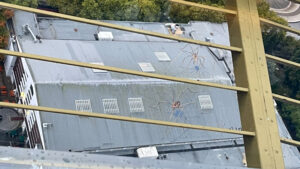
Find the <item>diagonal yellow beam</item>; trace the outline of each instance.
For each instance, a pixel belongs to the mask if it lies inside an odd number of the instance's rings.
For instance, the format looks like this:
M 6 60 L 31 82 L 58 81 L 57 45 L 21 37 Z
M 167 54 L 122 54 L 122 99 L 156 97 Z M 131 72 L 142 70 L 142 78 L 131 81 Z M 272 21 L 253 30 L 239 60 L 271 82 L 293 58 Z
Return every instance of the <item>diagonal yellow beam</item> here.
M 76 66 L 95 69 L 104 70 L 120 73 L 147 77 L 173 81 L 197 85 L 219 88 L 228 90 L 232 90 L 242 92 L 247 92 L 248 90 L 247 88 L 241 87 L 231 86 L 214 83 L 194 80 L 189 79 L 163 75 L 151 73 L 148 73 L 137 71 L 125 69 L 115 67 L 105 66 L 87 63 L 70 60 L 56 58 L 37 55 L 24 53 L 17 52 L 6 50 L 0 49 L 0 53 L 5 55 L 9 55 L 13 56 L 20 57 L 37 60 L 50 62 L 68 65 Z
M 31 8 L 12 4 L 1 2 L 0 3 L 0 7 L 12 9 L 25 11 L 55 17 L 74 21 L 94 25 L 101 26 L 114 29 L 126 31 L 140 34 L 152 36 L 166 39 L 175 40 L 180 42 L 184 42 L 194 44 L 217 48 L 222 49 L 224 49 L 236 52 L 242 52 L 242 49 L 240 48 L 222 45 L 207 42 L 185 38 L 178 36 L 165 34 L 148 31 L 134 28 L 108 23 L 103 22 L 94 20 L 77 17 L 48 11 Z
M 211 6 L 197 3 L 185 1 L 183 0 L 169 0 L 170 2 L 177 3 L 182 5 L 186 5 L 188 6 L 201 8 L 214 11 L 223 13 L 228 14 L 236 15 L 237 13 L 237 12 L 233 10 L 227 9 L 216 7 Z
M 279 63 L 289 66 L 292 66 L 296 68 L 300 68 L 300 63 L 298 63 L 284 59 L 282 59 L 282 58 L 267 54 L 266 56 L 267 58 L 268 59 L 276 62 Z
M 284 30 L 290 32 L 294 33 L 298 35 L 300 35 L 300 30 L 295 29 L 288 26 L 283 25 L 269 20 L 262 18 L 260 18 L 260 22 L 263 24 L 264 24 L 276 27 Z
M 293 104 L 298 105 L 300 106 L 300 101 L 295 99 L 294 99 L 284 96 L 276 94 L 273 94 L 273 98 L 276 100 L 284 102 Z
M 177 127 L 191 129 L 202 130 L 218 132 L 234 134 L 249 136 L 255 136 L 254 132 L 245 131 L 233 130 L 221 128 L 209 127 L 205 126 L 188 124 L 182 123 L 170 122 L 166 121 L 154 120 L 139 118 L 128 117 L 124 116 L 112 115 L 100 113 L 83 112 L 71 110 L 64 109 L 60 109 L 47 107 L 18 104 L 12 103 L 0 102 L 0 107 L 16 108 L 21 109 L 34 110 L 46 112 L 50 112 L 59 114 L 74 115 L 89 117 L 100 118 L 104 119 L 117 120 L 131 122 L 143 123 L 148 124 L 167 126 L 173 127 Z
M 295 140 L 283 138 L 280 138 L 281 142 L 287 144 L 294 146 L 300 147 L 300 142 Z

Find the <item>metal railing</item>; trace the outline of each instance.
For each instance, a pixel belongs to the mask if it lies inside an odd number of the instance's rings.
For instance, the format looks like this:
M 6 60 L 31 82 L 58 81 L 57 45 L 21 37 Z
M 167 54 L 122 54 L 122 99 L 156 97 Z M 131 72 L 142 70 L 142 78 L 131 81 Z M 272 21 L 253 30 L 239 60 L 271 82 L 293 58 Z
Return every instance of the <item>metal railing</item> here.
M 146 73 L 137 71 L 107 66 L 104 66 L 56 58 L 37 55 L 10 51 L 0 49 L 1 54 L 68 65 L 90 68 L 128 74 L 172 81 L 205 86 L 237 91 L 238 93 L 243 128 L 245 128 L 249 131 L 242 131 L 188 124 L 128 117 L 98 113 L 82 112 L 71 110 L 51 108 L 47 107 L 23 105 L 10 103 L 0 102 L 0 106 L 57 113 L 62 114 L 75 115 L 116 120 L 167 126 L 186 128 L 243 135 L 244 136 L 247 158 L 249 167 L 274 168 L 282 168 L 283 164 L 283 159 L 281 149 L 276 142 L 269 143 L 260 130 L 266 128 L 265 131 L 269 133 L 268 137 L 277 139 L 283 143 L 296 146 L 300 146 L 300 142 L 291 139 L 279 138 L 274 108 L 273 105 L 269 105 L 270 101 L 269 96 L 277 100 L 299 105 L 300 101 L 269 92 L 270 82 L 265 82 L 266 75 L 265 71 L 266 67 L 266 63 L 262 63 L 260 67 L 255 67 L 254 62 L 260 63 L 257 61 L 252 61 L 245 57 L 253 52 L 253 48 L 248 49 L 244 44 L 253 43 L 254 40 L 244 33 L 246 29 L 239 24 L 243 16 L 248 16 L 256 29 L 257 27 L 256 23 L 266 24 L 300 35 L 300 31 L 259 17 L 255 14 L 248 12 L 251 10 L 256 9 L 256 5 L 250 0 L 244 0 L 248 3 L 240 2 L 237 0 L 228 0 L 228 9 L 214 7 L 181 0 L 169 0 L 170 2 L 220 12 L 226 14 L 229 19 L 229 25 L 239 25 L 238 32 L 241 36 L 239 40 L 233 40 L 233 44 L 241 44 L 241 47 L 226 46 L 212 43 L 153 32 L 93 20 L 31 8 L 0 2 L 0 7 L 46 15 L 59 18 L 125 31 L 146 35 L 183 42 L 211 47 L 222 49 L 229 50 L 235 53 L 234 62 L 241 63 L 248 66 L 246 71 L 239 66 L 235 71 L 236 74 L 241 73 L 247 74 L 246 79 L 237 76 L 238 86 L 230 86 L 207 82 L 203 82 L 189 79 L 150 73 Z M 279 63 L 299 68 L 299 63 L 294 62 L 271 55 L 265 55 L 264 59 L 256 53 L 258 59 L 263 61 L 266 58 Z M 256 95 L 268 100 L 263 105 L 254 99 Z M 249 76 L 250 67 L 253 70 L 257 69 L 259 73 L 255 77 Z M 253 109 L 258 105 L 262 108 L 266 109 L 266 115 Z M 247 123 L 244 119 L 249 116 L 252 120 L 254 124 Z M 258 35 L 260 28 L 249 32 Z M 268 157 L 270 155 L 264 153 L 269 151 L 267 148 L 271 149 L 272 156 Z M 266 143 L 266 149 L 259 147 Z M 262 43 L 261 37 L 259 37 L 257 42 Z M 261 52 L 261 46 L 256 46 Z M 259 96 L 259 91 L 265 93 Z M 244 106 L 250 103 L 250 107 Z M 237 10 L 230 9 L 231 7 Z M 266 116 L 268 120 L 263 117 Z
M 282 59 L 282 58 L 267 54 L 267 56 L 266 54 L 267 59 L 271 60 L 275 62 L 289 66 L 291 66 L 298 69 L 300 68 L 300 64 L 295 62 L 284 59 Z
M 127 116 L 111 115 L 102 113 L 98 113 L 84 112 L 71 110 L 63 109 L 52 108 L 48 107 L 36 106 L 27 105 L 11 103 L 0 102 L 0 106 L 4 107 L 15 108 L 31 110 L 35 110 L 39 111 L 55 113 L 60 114 L 74 115 L 90 117 L 107 119 L 123 121 L 150 124 L 166 126 L 175 127 L 185 128 L 190 129 L 205 130 L 209 131 L 220 132 L 226 133 L 243 135 L 250 136 L 255 136 L 254 132 L 243 131 L 227 129 L 211 127 L 196 125 L 182 123 L 170 122 L 166 121 L 154 120 L 138 118 L 126 117 Z
M 13 56 L 20 57 L 37 60 L 50 62 L 63 64 L 82 67 L 96 69 L 109 71 L 114 72 L 127 74 L 141 76 L 166 80 L 191 84 L 199 85 L 218 88 L 237 91 L 242 92 L 247 92 L 248 90 L 247 88 L 241 87 L 231 86 L 214 83 L 198 81 L 199 80 L 192 80 L 184 78 L 180 78 L 172 76 L 160 75 L 161 74 L 148 73 L 137 71 L 127 69 L 123 69 L 115 67 L 105 66 L 94 64 L 81 62 L 70 60 L 56 58 L 37 55 L 31 54 L 23 53 L 0 49 L 0 54 L 9 55 Z

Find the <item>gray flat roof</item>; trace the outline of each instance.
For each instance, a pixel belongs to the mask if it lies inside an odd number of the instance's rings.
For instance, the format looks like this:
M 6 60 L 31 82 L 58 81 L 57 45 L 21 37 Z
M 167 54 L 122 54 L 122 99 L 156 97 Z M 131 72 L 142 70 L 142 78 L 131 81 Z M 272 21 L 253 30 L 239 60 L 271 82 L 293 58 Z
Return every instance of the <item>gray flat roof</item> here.
M 113 98 L 117 99 L 118 105 L 120 112 L 118 115 L 151 119 L 162 120 L 201 125 L 235 129 L 240 127 L 240 122 L 237 104 L 232 104 L 237 101 L 235 92 L 198 86 L 191 86 L 183 84 L 141 84 L 119 85 L 88 85 L 68 84 L 54 85 L 38 84 L 37 89 L 39 104 L 43 106 L 71 109 L 75 110 L 75 100 L 89 99 L 91 103 L 92 112 L 104 113 L 104 109 L 102 99 L 109 99 Z M 96 119 L 76 116 L 70 116 L 47 113 L 42 113 L 42 121 L 48 123 L 52 123 L 54 126 L 44 130 L 44 134 L 47 141 L 46 148 L 57 150 L 84 150 L 92 147 L 101 148 L 107 148 L 166 143 L 174 142 L 195 141 L 238 137 L 230 134 L 217 133 L 159 126 L 126 122 L 122 122 L 111 120 Z M 128 98 L 142 98 L 144 107 L 144 112 L 131 113 L 128 102 Z M 210 95 L 214 108 L 210 110 L 201 110 L 198 99 L 198 95 Z M 182 106 L 180 109 L 173 109 L 172 105 L 174 101 L 180 101 Z
M 236 92 L 220 89 L 185 84 L 116 73 L 96 73 L 88 69 L 30 60 L 26 59 L 35 81 L 39 105 L 76 110 L 76 100 L 84 100 L 90 102 L 90 111 L 101 113 L 107 112 L 102 99 L 111 99 L 109 109 L 113 109 L 118 115 L 195 124 L 240 130 L 241 126 Z M 28 18 L 35 18 L 31 14 L 16 12 L 15 19 L 20 21 L 15 23 L 17 34 L 24 52 L 86 62 L 102 62 L 106 65 L 141 71 L 138 63 L 144 62 L 151 63 L 156 73 L 173 76 L 196 79 L 230 85 L 234 85 L 228 74 L 228 67 L 216 57 L 224 57 L 229 68 L 232 72 L 232 62 L 231 53 L 226 51 L 157 38 L 120 31 L 57 19 L 45 18 L 37 18 L 37 26 L 31 25 L 34 32 L 42 36 L 42 43 L 34 43 L 31 37 L 23 34 L 20 28 Z M 182 148 L 196 149 L 192 151 L 182 151 L 160 150 L 168 154 L 167 159 L 175 161 L 187 161 L 210 164 L 242 166 L 244 148 L 236 145 L 242 143 L 241 137 L 236 135 L 159 126 L 90 118 L 77 116 L 59 115 L 45 112 L 41 112 L 42 123 L 52 123 L 51 127 L 43 129 L 46 148 L 52 150 L 67 150 L 78 151 L 112 149 L 174 143 L 186 143 Z M 214 24 L 206 22 L 192 22 L 188 24 L 180 24 L 185 31 L 184 37 L 200 40 L 209 40 L 220 44 L 229 45 L 227 24 Z M 163 23 L 121 22 L 113 21 L 106 21 L 113 23 L 164 33 L 169 33 Z M 285 160 L 287 167 L 300 166 L 299 153 L 294 147 L 283 145 L 285 157 L 293 157 L 292 160 Z M 98 30 L 112 32 L 114 37 L 113 41 L 95 41 L 93 35 Z M 141 99 L 143 104 L 143 112 L 131 112 L 129 98 Z M 163 62 L 158 59 L 154 52 L 164 52 L 170 57 L 170 62 Z M 290 136 L 281 122 L 281 131 L 286 137 Z M 203 108 L 199 96 L 203 98 L 207 108 Z M 212 101 L 207 100 L 208 95 Z M 208 147 L 203 149 L 203 144 Z M 116 102 L 118 106 L 117 112 Z
M 31 41 L 27 40 L 22 42 L 23 52 L 32 53 L 47 56 L 92 63 L 95 62 L 101 62 L 108 66 L 118 67 L 133 70 L 141 71 L 139 64 L 144 62 L 151 63 L 155 70 L 155 73 L 172 76 L 219 82 L 225 84 L 230 84 L 230 79 L 226 73 L 226 69 L 223 63 L 219 61 L 210 53 L 208 48 L 189 44 L 179 43 L 157 42 L 130 42 L 108 41 L 89 41 L 67 40 L 43 40 L 42 43 L 34 43 Z M 94 73 L 92 69 L 89 69 L 46 62 L 31 60 L 27 60 L 32 72 L 34 78 L 37 83 L 46 82 L 46 83 L 61 82 L 91 82 L 95 81 L 110 82 L 121 80 L 137 80 L 135 81 L 150 79 L 147 78 L 111 72 L 107 73 Z M 171 60 L 170 62 L 160 62 L 154 52 L 165 52 Z M 194 61 L 190 53 L 192 49 L 197 52 L 200 60 Z

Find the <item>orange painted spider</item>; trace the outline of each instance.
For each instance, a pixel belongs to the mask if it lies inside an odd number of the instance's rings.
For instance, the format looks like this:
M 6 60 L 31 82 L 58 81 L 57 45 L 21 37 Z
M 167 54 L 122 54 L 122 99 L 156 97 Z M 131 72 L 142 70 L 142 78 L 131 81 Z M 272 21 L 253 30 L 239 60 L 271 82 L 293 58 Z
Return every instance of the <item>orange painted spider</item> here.
M 199 50 L 200 52 L 199 48 L 200 48 L 199 46 L 197 47 L 196 48 L 188 44 L 181 50 L 185 53 L 186 53 L 188 54 L 184 57 L 183 61 L 184 63 L 187 59 L 189 64 L 192 63 L 193 63 L 194 67 L 197 70 L 195 71 L 199 71 L 200 67 L 204 67 L 205 58 L 203 56 L 199 56 Z M 187 46 L 191 47 L 190 48 L 190 50 L 186 50 Z

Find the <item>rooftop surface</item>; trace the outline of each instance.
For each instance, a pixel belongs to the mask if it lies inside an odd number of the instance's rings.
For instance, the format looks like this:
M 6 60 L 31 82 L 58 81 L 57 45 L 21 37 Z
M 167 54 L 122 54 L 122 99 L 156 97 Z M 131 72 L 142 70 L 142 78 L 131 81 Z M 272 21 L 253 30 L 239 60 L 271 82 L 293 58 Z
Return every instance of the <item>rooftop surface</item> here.
M 220 89 L 185 84 L 108 72 L 98 72 L 88 69 L 30 60 L 26 59 L 34 79 L 39 105 L 44 106 L 77 110 L 83 105 L 85 111 L 161 120 L 225 128 L 241 130 L 237 98 L 236 92 Z M 23 52 L 93 63 L 102 63 L 106 65 L 141 71 L 142 67 L 138 63 L 151 63 L 154 73 L 213 82 L 230 85 L 234 85 L 234 79 L 229 72 L 233 72 L 231 53 L 227 51 L 193 45 L 141 35 L 57 19 L 40 17 L 36 18 L 30 13 L 16 12 L 14 19 L 14 26 Z M 197 163 L 236 166 L 243 166 L 243 142 L 241 137 L 237 135 L 166 127 L 109 120 L 88 118 L 78 116 L 58 115 L 41 111 L 41 123 L 52 123 L 51 127 L 43 129 L 46 149 L 68 151 L 80 151 L 98 153 L 132 155 L 131 149 L 153 145 L 158 146 L 158 152 L 162 155 L 166 155 L 165 159 L 176 161 L 188 161 Z M 215 24 L 204 22 L 192 22 L 188 24 L 179 24 L 185 32 L 182 36 L 203 41 L 207 40 L 224 45 L 229 45 L 227 23 Z M 113 23 L 164 33 L 169 33 L 164 23 L 152 23 L 130 22 L 106 21 Z M 299 151 L 294 146 L 282 145 L 287 168 L 300 167 Z M 36 35 L 42 36 L 41 43 L 35 43 L 30 35 L 24 35 L 22 28 L 23 24 L 28 24 Z M 113 41 L 95 41 L 94 34 L 100 31 L 111 32 L 113 36 Z M 278 115 L 281 136 L 290 137 L 279 115 Z M 164 53 L 164 60 L 168 55 L 167 60 L 161 61 L 156 52 Z M 223 57 L 225 61 L 219 60 Z

